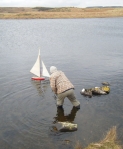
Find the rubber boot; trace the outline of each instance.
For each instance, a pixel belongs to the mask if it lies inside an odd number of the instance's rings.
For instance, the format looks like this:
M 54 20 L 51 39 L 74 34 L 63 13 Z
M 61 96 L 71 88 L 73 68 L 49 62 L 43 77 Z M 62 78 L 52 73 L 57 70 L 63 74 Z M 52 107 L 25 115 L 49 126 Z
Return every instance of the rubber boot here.
M 62 105 L 57 105 L 57 108 L 63 108 Z
M 76 109 L 80 109 L 80 105 L 74 107 L 78 108 Z

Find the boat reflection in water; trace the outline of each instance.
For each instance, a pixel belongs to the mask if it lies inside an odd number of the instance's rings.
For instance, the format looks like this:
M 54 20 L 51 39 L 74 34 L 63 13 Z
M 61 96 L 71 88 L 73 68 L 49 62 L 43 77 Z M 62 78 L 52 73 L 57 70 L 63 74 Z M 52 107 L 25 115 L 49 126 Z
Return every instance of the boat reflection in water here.
M 35 87 L 37 91 L 39 96 L 44 96 L 44 94 L 49 86 L 49 80 L 39 81 L 41 80 L 31 80 L 31 82 L 34 87 L 34 89 Z
M 74 107 L 72 109 L 70 114 L 66 115 L 64 113 L 64 109 L 62 107 L 58 107 L 57 109 L 57 113 L 55 118 L 54 116 L 55 121 L 52 123 L 56 124 L 52 127 L 54 131 L 64 132 L 68 132 L 77 131 L 77 124 L 73 123 L 77 112 L 79 109 L 78 109 Z

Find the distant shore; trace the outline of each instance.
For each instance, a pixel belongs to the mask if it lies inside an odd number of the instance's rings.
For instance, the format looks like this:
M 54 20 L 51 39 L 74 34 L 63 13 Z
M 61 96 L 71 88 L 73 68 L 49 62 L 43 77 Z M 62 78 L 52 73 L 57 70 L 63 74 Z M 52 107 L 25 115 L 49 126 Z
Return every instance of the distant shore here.
M 64 19 L 77 18 L 100 18 L 117 17 L 123 17 L 123 7 L 95 7 L 85 8 L 67 7 L 56 8 L 38 7 L 33 8 L 27 7 L 0 7 L 0 19 L 59 19 L 66 18 Z

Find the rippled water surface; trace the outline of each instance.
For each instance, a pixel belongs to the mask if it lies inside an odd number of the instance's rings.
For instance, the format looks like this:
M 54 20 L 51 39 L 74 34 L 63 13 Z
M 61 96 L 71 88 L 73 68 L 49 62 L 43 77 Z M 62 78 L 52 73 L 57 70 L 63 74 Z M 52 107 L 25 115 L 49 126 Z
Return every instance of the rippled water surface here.
M 100 19 L 56 19 L 28 20 L 0 20 L 0 144 L 1 148 L 12 149 L 56 149 L 61 148 L 72 149 L 76 141 L 79 140 L 83 146 L 87 146 L 90 142 L 100 141 L 107 130 L 108 130 L 113 126 L 117 126 L 118 139 L 119 139 L 123 145 L 123 24 L 123 18 L 105 18 Z M 75 87 L 75 93 L 77 98 L 81 104 L 81 109 L 77 111 L 73 109 L 72 104 L 66 99 L 64 103 L 64 107 L 63 111 L 58 111 L 55 104 L 55 99 L 50 87 L 49 82 L 37 82 L 31 81 L 32 74 L 29 72 L 37 57 L 39 47 L 41 50 L 41 56 L 47 68 L 49 69 L 51 65 L 55 65 L 60 70 L 64 71 Z M 100 84 L 105 81 L 109 81 L 111 90 L 110 94 L 101 96 L 97 96 L 90 98 L 85 97 L 80 94 L 81 88 L 89 88 L 102 85 Z M 52 126 L 58 121 L 67 121 L 65 120 L 72 121 L 78 125 L 78 131 L 62 133 L 52 131 Z

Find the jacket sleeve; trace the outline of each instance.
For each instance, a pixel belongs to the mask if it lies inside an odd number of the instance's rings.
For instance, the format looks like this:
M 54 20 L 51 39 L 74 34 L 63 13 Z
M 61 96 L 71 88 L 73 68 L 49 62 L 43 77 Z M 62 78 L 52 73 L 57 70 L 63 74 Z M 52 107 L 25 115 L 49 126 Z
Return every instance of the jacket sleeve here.
M 57 90 L 56 86 L 55 79 L 54 77 L 50 77 L 50 84 L 52 91 L 56 94 L 57 94 Z

